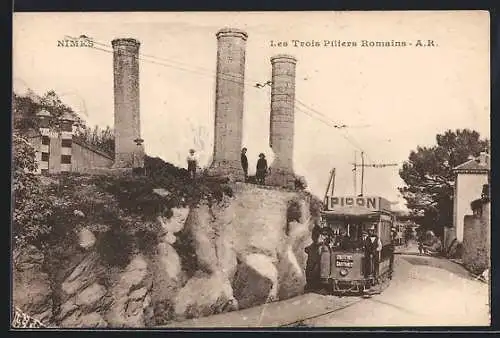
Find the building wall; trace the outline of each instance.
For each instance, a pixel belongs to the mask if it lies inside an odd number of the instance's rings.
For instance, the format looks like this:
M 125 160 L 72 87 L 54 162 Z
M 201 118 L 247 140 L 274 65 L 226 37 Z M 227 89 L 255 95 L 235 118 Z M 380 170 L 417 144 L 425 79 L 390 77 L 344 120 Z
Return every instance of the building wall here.
M 454 226 L 456 229 L 456 237 L 459 242 L 463 242 L 464 224 L 464 217 L 473 213 L 470 205 L 471 201 L 476 199 L 481 196 L 483 185 L 488 183 L 488 174 L 458 174 L 456 181 L 456 191 L 454 205 L 454 217 L 455 215 Z
M 114 161 L 113 159 L 79 144 L 77 143 L 73 143 L 72 153 L 72 157 L 71 170 L 74 172 L 86 172 L 86 169 L 99 168 L 109 168 L 113 165 Z
M 491 224 L 490 219 L 490 202 L 482 206 L 481 215 L 467 215 L 464 217 L 463 254 L 463 261 L 464 265 L 468 270 L 478 274 L 482 272 L 490 266 L 490 228 Z
M 50 138 L 49 155 L 49 161 L 48 165 L 49 173 L 53 174 L 60 173 L 61 169 L 61 138 L 58 134 L 57 136 L 52 135 Z

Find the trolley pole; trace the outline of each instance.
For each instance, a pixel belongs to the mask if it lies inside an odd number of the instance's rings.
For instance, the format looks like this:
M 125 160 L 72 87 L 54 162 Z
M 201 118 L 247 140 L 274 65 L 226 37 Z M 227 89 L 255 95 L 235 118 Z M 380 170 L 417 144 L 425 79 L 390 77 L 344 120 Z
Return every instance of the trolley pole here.
M 331 170 L 328 182 L 325 193 L 324 199 L 325 203 L 327 203 L 327 199 L 329 191 L 330 191 L 330 187 L 332 183 L 332 178 L 334 175 L 334 170 Z M 333 188 L 332 186 L 332 190 L 333 192 Z
M 334 195 L 335 180 L 336 170 L 335 168 L 332 169 L 331 186 L 331 195 L 329 196 L 333 197 Z

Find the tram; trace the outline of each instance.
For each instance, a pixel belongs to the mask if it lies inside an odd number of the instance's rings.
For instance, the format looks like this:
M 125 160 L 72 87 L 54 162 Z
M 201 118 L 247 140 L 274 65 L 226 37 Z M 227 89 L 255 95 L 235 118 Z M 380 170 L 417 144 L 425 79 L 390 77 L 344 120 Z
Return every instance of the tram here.
M 330 293 L 338 295 L 347 294 L 360 294 L 369 295 L 379 286 L 379 291 L 383 286 L 387 286 L 392 276 L 394 264 L 394 230 L 395 217 L 391 211 L 389 201 L 379 196 L 347 196 L 341 197 L 327 196 L 325 206 L 322 212 L 322 235 L 318 237 L 319 247 L 319 280 L 317 284 Z

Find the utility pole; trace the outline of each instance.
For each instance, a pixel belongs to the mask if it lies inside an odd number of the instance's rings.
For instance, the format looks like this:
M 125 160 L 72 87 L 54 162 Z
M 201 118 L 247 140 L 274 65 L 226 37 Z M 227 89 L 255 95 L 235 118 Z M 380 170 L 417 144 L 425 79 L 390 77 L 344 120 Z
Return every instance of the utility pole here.
M 364 159 L 364 153 L 362 150 L 361 155 L 361 187 L 361 191 L 360 196 L 363 196 L 364 190 L 364 166 L 365 168 Z
M 356 164 L 357 160 L 357 153 L 358 152 L 354 151 L 354 155 L 353 170 L 353 178 L 354 192 L 354 196 L 358 195 L 357 194 L 357 168 Z
M 356 169 L 357 167 L 361 167 L 361 192 L 359 196 L 363 196 L 364 192 L 364 171 L 365 167 L 380 168 L 391 167 L 398 166 L 398 164 L 396 163 L 379 163 L 365 164 L 364 161 L 364 152 L 361 152 L 361 164 L 357 164 L 355 161 L 353 164 L 354 168 L 353 170 L 356 174 Z M 356 194 L 356 190 L 355 188 L 355 192 Z

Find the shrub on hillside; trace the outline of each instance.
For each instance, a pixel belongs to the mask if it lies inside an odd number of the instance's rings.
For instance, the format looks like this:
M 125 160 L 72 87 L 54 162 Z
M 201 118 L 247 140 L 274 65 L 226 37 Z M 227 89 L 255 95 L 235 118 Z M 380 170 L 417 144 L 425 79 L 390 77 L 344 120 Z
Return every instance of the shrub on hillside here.
M 33 173 L 37 168 L 37 164 L 35 160 L 35 150 L 26 138 L 14 133 L 13 138 L 12 188 L 13 205 L 12 216 L 12 231 L 16 246 L 23 246 L 27 244 L 32 244 L 40 248 L 40 237 L 48 234 L 52 230 L 48 221 L 53 211 L 52 204 L 44 190 L 42 189 L 39 177 Z
M 149 254 L 153 254 L 156 252 L 156 248 L 159 243 L 160 239 L 160 235 L 162 231 L 161 225 L 157 222 L 151 222 L 147 221 L 145 222 L 137 222 L 134 227 L 134 237 L 136 240 L 136 245 L 139 250 L 144 253 Z
M 131 262 L 131 256 L 134 250 L 134 239 L 127 231 L 121 221 L 116 221 L 111 225 L 111 229 L 99 236 L 96 246 L 96 250 L 103 262 L 110 267 L 116 266 L 122 268 L 126 267 Z

